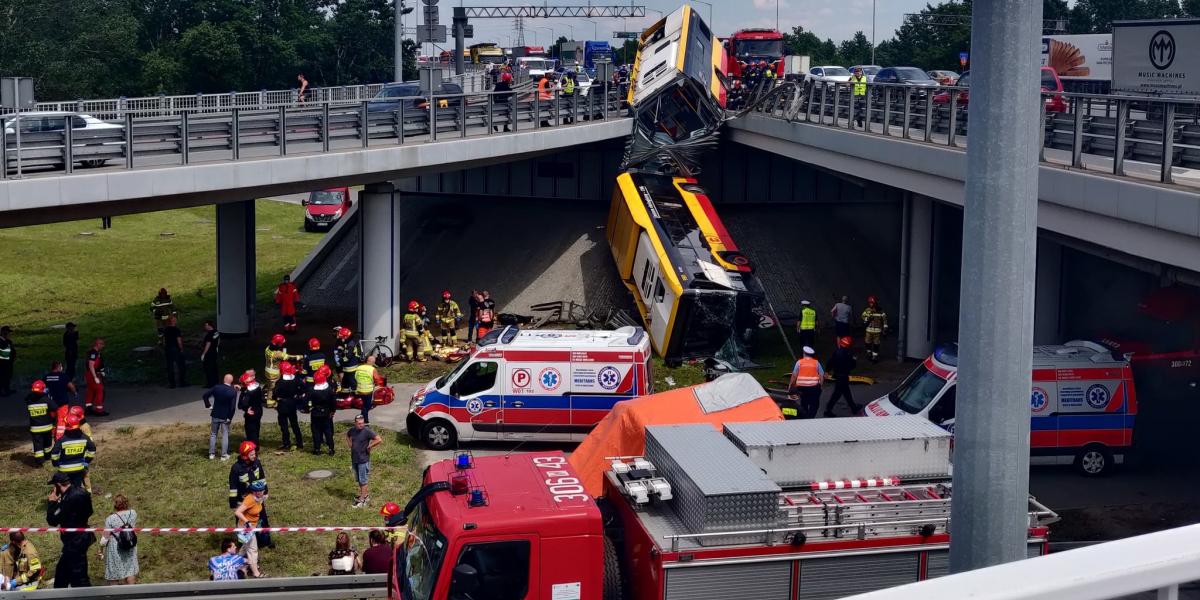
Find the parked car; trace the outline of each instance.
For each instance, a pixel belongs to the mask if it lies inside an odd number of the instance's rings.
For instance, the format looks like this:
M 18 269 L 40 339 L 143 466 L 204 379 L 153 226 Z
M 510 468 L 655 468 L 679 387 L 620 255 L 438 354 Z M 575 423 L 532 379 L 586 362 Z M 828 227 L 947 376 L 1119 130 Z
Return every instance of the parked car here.
M 304 227 L 306 231 L 317 231 L 331 228 L 349 209 L 352 203 L 348 187 L 339 187 L 310 192 L 308 198 L 302 201 L 305 211 Z
M 850 80 L 851 72 L 844 67 L 836 66 L 818 66 L 812 67 L 809 71 L 809 78 L 815 82 L 846 82 Z
M 950 86 L 955 84 L 959 78 L 959 74 L 955 72 L 946 70 L 931 70 L 926 73 L 941 85 Z
M 392 112 L 397 110 L 403 101 L 405 110 L 425 110 L 428 106 L 428 92 L 422 89 L 418 83 L 413 82 L 387 84 L 374 97 L 368 101 L 368 112 Z M 442 82 L 436 94 L 463 94 L 460 84 L 452 82 Z M 438 98 L 438 108 L 457 107 L 461 102 L 461 98 Z
M 911 86 L 934 87 L 938 85 L 938 82 L 932 78 L 924 71 L 915 67 L 889 67 L 879 71 L 874 80 L 875 83 L 903 84 Z
M 1040 67 L 1041 92 L 1052 94 L 1045 100 L 1046 112 L 1067 112 L 1067 106 L 1063 96 L 1063 84 L 1052 67 Z M 958 92 L 956 103 L 960 106 L 966 107 L 969 103 L 969 89 L 963 89 Z M 949 90 L 934 95 L 933 100 L 935 104 L 949 104 L 951 99 Z M 956 83 L 956 87 L 969 88 L 970 84 L 970 72 L 966 71 L 960 76 Z
M 876 75 L 884 68 L 878 65 L 856 65 L 849 68 L 849 72 L 853 73 L 855 69 L 861 69 L 869 82 L 874 82 Z
M 69 118 L 73 132 L 85 131 L 124 131 L 124 125 L 104 121 L 90 115 L 78 113 L 57 111 L 32 111 L 20 113 L 19 126 L 22 134 L 33 134 L 63 132 Z M 3 123 L 3 130 L 6 136 L 15 136 L 14 123 L 18 122 L 14 113 L 0 115 L 0 123 Z M 84 159 L 75 161 L 86 167 L 99 167 L 106 163 L 108 159 Z M 115 139 L 110 142 L 101 142 L 96 145 L 122 145 L 124 141 Z M 73 146 L 89 145 L 76 139 Z M 9 139 L 8 143 L 13 146 L 16 141 Z M 9 160 L 14 160 L 15 154 Z

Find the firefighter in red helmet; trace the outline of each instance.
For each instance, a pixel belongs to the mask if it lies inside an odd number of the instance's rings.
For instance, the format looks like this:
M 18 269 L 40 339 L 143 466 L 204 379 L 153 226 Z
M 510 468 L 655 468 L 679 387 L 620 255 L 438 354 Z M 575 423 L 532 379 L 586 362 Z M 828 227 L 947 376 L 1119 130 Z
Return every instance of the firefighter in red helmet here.
M 403 340 L 405 355 L 409 361 L 425 361 L 424 357 L 420 354 L 421 338 L 424 327 L 420 313 L 420 304 L 416 299 L 409 301 L 407 313 L 403 316 Z

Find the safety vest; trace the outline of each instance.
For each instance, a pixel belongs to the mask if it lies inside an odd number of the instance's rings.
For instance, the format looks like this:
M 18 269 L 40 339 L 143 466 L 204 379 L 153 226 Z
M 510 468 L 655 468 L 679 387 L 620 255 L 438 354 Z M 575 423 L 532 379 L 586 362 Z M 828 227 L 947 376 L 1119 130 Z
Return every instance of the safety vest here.
M 852 95 L 857 96 L 865 96 L 867 87 L 866 83 L 868 79 L 863 75 L 856 76 L 852 76 L 850 81 L 854 82 Z
M 50 412 L 49 404 L 45 401 L 47 396 L 43 394 L 38 398 L 31 397 L 27 402 L 27 409 L 29 414 L 30 422 L 29 428 L 31 433 L 47 433 L 53 430 L 55 423 L 55 417 Z
M 418 337 L 422 322 L 421 318 L 418 314 L 409 312 L 405 314 L 403 318 L 403 331 L 406 337 Z
M 355 367 L 356 394 L 362 395 L 374 393 L 375 384 L 375 366 L 367 364 L 363 364 Z
M 550 81 L 548 76 L 544 76 L 539 82 L 537 87 L 538 95 L 540 100 L 553 100 L 553 94 L 550 85 Z
M 885 312 L 877 308 L 867 307 L 862 314 L 862 319 L 866 327 L 866 333 L 881 334 L 886 327 L 887 321 L 887 317 Z
M 570 78 L 565 78 L 563 85 L 563 93 L 566 95 L 573 95 L 575 90 L 575 81 Z
M 70 438 L 64 437 L 58 440 L 52 450 L 51 459 L 59 472 L 67 473 L 83 471 L 87 469 L 90 461 L 95 455 L 94 446 L 89 438 L 82 436 L 78 438 Z
M 157 297 L 151 302 L 152 311 L 156 319 L 166 321 L 174 311 L 173 301 L 168 295 L 165 299 L 161 300 Z
M 815 358 L 805 357 L 797 361 L 793 376 L 792 387 L 810 387 L 821 385 L 820 367 L 818 362 Z
M 801 320 L 799 326 L 799 331 L 810 331 L 815 330 L 817 317 L 816 312 L 812 307 L 803 307 L 801 313 Z
M 442 303 L 437 307 L 436 314 L 437 321 L 444 326 L 452 326 L 457 320 L 461 319 L 462 315 L 461 311 L 457 303 L 453 299 Z

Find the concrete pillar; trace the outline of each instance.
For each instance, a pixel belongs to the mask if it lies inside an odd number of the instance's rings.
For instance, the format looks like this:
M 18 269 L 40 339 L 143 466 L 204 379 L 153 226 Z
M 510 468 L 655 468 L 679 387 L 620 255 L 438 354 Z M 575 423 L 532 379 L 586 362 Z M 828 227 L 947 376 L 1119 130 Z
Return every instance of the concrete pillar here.
M 240 202 L 221 204 L 216 205 L 217 301 L 217 330 L 224 334 L 237 335 L 249 334 L 253 330 L 255 307 L 256 276 L 254 199 Z
M 907 199 L 907 229 L 905 233 L 906 247 L 901 250 L 906 253 L 907 279 L 902 283 L 906 301 L 906 311 L 901 317 L 904 321 L 903 333 L 905 342 L 901 358 L 923 359 L 932 353 L 935 341 L 932 317 L 934 313 L 932 268 L 934 231 L 933 226 L 933 200 L 925 196 L 910 194 Z
M 1040 146 L 1041 108 L 1038 73 L 1043 8 L 1041 0 L 997 0 L 972 4 L 971 53 L 977 78 L 971 80 L 971 140 L 967 152 L 959 324 L 959 357 L 953 481 L 954 501 L 951 508 L 950 570 L 954 573 L 1020 560 L 1027 557 L 1030 432 L 1029 401 L 1031 374 L 1037 232 L 1038 150 Z
M 400 272 L 400 211 L 399 194 L 391 183 L 369 184 L 359 195 L 359 209 L 358 229 L 360 254 L 359 271 L 359 328 L 363 341 L 372 342 L 376 336 L 384 336 L 394 351 L 399 352 L 395 339 L 400 327 L 403 313 L 399 292 Z
M 1054 344 L 1062 342 L 1061 316 L 1062 312 L 1062 245 L 1041 237 L 1037 244 L 1037 263 L 1034 324 L 1034 344 Z

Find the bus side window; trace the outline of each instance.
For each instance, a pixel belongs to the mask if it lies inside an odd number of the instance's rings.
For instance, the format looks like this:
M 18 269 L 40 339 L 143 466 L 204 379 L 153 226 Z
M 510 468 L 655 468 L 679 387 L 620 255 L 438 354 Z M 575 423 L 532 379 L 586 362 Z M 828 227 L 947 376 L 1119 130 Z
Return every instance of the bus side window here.
M 929 413 L 929 420 L 936 424 L 940 424 L 951 419 L 955 418 L 955 412 L 956 392 L 957 386 L 955 385 L 946 390 L 943 395 Z
M 649 297 L 650 293 L 651 277 L 650 259 L 646 259 L 644 266 L 640 287 L 643 291 L 645 296 Z
M 654 289 L 654 301 L 657 303 L 662 303 L 665 298 L 665 288 L 661 277 L 656 280 L 656 283 Z

